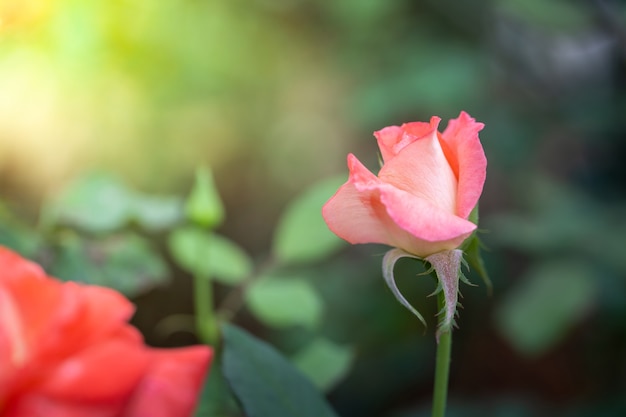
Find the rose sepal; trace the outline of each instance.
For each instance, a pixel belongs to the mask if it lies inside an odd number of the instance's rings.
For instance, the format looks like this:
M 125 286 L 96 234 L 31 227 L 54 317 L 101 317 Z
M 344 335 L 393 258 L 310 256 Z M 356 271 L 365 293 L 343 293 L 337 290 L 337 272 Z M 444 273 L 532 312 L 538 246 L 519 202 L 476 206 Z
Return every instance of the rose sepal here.
M 419 312 L 402 294 L 395 281 L 394 270 L 395 263 L 401 258 L 406 257 L 427 261 L 432 266 L 425 274 L 434 272 L 438 283 L 437 287 L 431 296 L 442 293 L 445 301 L 443 309 L 436 314 L 440 317 L 436 335 L 437 341 L 444 332 L 450 331 L 455 324 L 455 317 L 457 312 L 459 289 L 459 280 L 469 285 L 474 285 L 467 280 L 461 269 L 462 265 L 468 266 L 463 258 L 463 250 L 457 249 L 439 252 L 422 258 L 398 248 L 388 250 L 383 259 L 383 276 L 387 285 L 399 303 L 409 310 L 414 315 L 426 326 L 425 320 Z
M 400 259 L 406 257 L 420 260 L 424 259 L 398 248 L 393 248 L 387 252 L 383 258 L 382 267 L 383 276 L 386 283 L 398 302 L 406 308 L 418 318 L 426 328 L 426 322 L 418 310 L 411 305 L 402 294 L 396 284 L 395 280 L 394 271 L 395 263 Z

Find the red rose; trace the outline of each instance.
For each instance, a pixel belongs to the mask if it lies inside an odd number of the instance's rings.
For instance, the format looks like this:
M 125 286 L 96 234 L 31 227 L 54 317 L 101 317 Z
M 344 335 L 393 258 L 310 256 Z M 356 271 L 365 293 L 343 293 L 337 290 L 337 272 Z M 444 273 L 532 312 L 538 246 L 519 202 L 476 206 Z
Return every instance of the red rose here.
M 135 309 L 128 300 L 114 290 L 71 282 L 62 282 L 47 276 L 39 266 L 0 246 L 0 417 L 186 417 L 192 414 L 212 357 L 212 351 L 206 345 L 174 349 L 156 349 L 146 346 L 139 331 L 127 322 Z

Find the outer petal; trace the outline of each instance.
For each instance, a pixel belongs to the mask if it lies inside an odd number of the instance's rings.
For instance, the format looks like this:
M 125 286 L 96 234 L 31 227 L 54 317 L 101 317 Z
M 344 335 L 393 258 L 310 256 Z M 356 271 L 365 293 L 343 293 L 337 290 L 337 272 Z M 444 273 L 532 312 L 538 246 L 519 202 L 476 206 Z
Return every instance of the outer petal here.
M 389 218 L 405 233 L 394 236 L 400 239 L 394 246 L 399 247 L 408 252 L 422 257 L 445 250 L 457 248 L 475 230 L 476 225 L 451 213 L 446 212 L 426 201 L 407 192 L 388 185 L 383 185 L 380 189 L 380 198 L 385 207 Z
M 11 294 L 4 288 L 0 284 L 0 403 L 1 405 L 9 394 L 9 389 L 13 383 L 17 376 L 19 367 L 26 359 L 27 347 L 23 335 L 23 326 L 17 314 L 17 310 Z
M 194 347 L 166 350 L 155 349 L 151 350 L 152 363 L 148 372 L 136 390 L 122 417 L 187 417 L 191 415 L 196 405 L 197 399 L 211 361 L 212 355 L 211 349 L 205 346 L 192 346 Z
M 72 282 L 67 282 L 63 284 L 63 305 L 57 309 L 56 320 L 50 324 L 45 339 L 39 342 L 46 347 L 49 352 L 53 350 L 59 354 L 70 354 L 96 343 L 101 340 L 110 338 L 111 334 L 128 325 L 127 323 L 134 311 L 134 306 L 122 295 L 116 291 L 103 287 L 79 284 Z
M 0 332 L 5 334 L 8 340 L 13 363 L 18 365 L 27 360 L 35 347 L 33 342 L 46 330 L 56 310 L 62 303 L 62 291 L 61 284 L 56 281 L 48 280 L 43 271 L 38 265 L 25 260 L 15 253 L 0 246 L 0 286 L 3 290 L 3 301 L 0 305 Z M 0 355 L 6 349 L 4 345 L 0 350 Z
M 31 279 L 35 277 L 42 280 L 46 278 L 44 271 L 40 266 L 32 262 L 26 260 L 16 253 L 4 247 L 0 246 L 0 263 L 3 267 L 0 271 L 0 285 L 7 284 L 14 282 L 18 282 L 24 279 Z
M 381 243 L 401 248 L 410 253 L 420 256 L 426 256 L 439 251 L 458 247 L 466 237 L 477 227 L 469 222 L 443 210 L 427 201 L 408 192 L 382 182 L 364 167 L 352 154 L 347 158 L 350 171 L 350 178 L 326 204 L 323 208 L 323 215 L 330 229 L 337 235 L 351 243 Z
M 350 175 L 348 180 L 322 208 L 322 214 L 330 230 L 343 239 L 351 243 L 379 243 L 392 244 L 392 230 L 395 226 L 386 215 L 385 209 L 380 201 L 376 186 L 381 181 L 357 160 L 354 155 L 348 154 L 348 164 Z M 357 191 L 356 183 L 361 188 L 366 187 L 365 191 Z
M 78 401 L 110 401 L 127 399 L 148 368 L 149 364 L 149 355 L 144 346 L 130 344 L 125 340 L 103 341 L 91 347 L 75 354 L 66 360 L 58 364 L 39 388 L 40 392 L 53 397 L 65 399 L 69 402 Z
M 33 358 L 40 347 L 37 342 L 47 330 L 56 310 L 62 303 L 62 285 L 55 280 L 48 280 L 40 266 L 22 259 L 18 254 L 0 246 L 0 403 L 11 397 L 12 393 L 31 377 L 34 371 Z
M 374 133 L 384 162 L 386 163 L 397 155 L 403 148 L 417 140 L 436 131 L 441 118 L 435 116 L 431 118 L 430 123 L 416 122 L 404 124 L 400 127 L 396 126 L 387 127 Z
M 457 180 L 443 151 L 438 137 L 435 125 L 428 135 L 424 136 L 405 147 L 396 157 L 384 164 L 379 174 L 380 180 L 384 183 L 388 183 L 413 195 L 429 202 L 447 213 L 456 214 Z
M 478 123 L 465 112 L 461 112 L 457 119 L 452 119 L 441 136 L 443 148 L 452 168 L 458 179 L 458 187 L 456 211 L 460 217 L 467 218 L 479 200 L 485 182 L 487 161 L 477 133 L 484 127 L 483 123 Z
M 110 402 L 100 403 L 83 403 L 79 402 L 73 403 L 69 403 L 66 401 L 31 393 L 29 393 L 16 400 L 9 403 L 2 412 L 2 417 L 118 417 L 120 408 L 123 404 Z

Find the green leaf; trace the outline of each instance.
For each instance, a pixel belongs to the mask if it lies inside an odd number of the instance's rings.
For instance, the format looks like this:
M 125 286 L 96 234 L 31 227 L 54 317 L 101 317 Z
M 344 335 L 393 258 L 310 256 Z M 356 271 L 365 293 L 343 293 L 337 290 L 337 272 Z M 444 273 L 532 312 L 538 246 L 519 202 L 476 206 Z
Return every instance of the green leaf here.
M 313 383 L 320 389 L 327 390 L 331 388 L 347 374 L 351 366 L 354 359 L 354 350 L 347 346 L 339 345 L 328 339 L 321 337 L 314 340 L 294 355 L 292 359 L 297 368 L 310 378 Z
M 236 400 L 223 374 L 222 366 L 220 357 L 216 357 L 213 362 L 209 373 L 204 383 L 196 410 L 195 417 L 225 417 L 242 416 L 241 409 Z
M 133 200 L 133 215 L 141 227 L 153 231 L 158 231 L 168 229 L 172 227 L 182 219 L 183 215 L 183 209 L 181 200 L 177 197 L 171 196 L 159 196 L 141 195 L 137 194 Z
M 342 246 L 343 241 L 329 231 L 321 215 L 321 209 L 323 205 L 337 190 L 341 184 L 345 182 L 345 176 L 330 178 L 315 185 L 296 198 L 287 208 L 282 216 L 276 229 L 273 244 L 273 252 L 282 262 L 289 263 L 311 262 L 319 260 L 331 254 Z
M 248 287 L 245 295 L 248 307 L 257 318 L 267 325 L 281 328 L 299 325 L 310 327 L 316 326 L 321 318 L 322 310 L 322 301 L 313 287 L 306 280 L 299 278 L 289 278 L 279 279 L 271 277 L 265 277 L 257 280 Z
M 501 303 L 496 313 L 496 324 L 498 329 L 518 351 L 529 356 L 540 355 L 558 343 L 567 333 L 587 312 L 591 306 L 596 295 L 596 289 L 594 285 L 594 275 L 588 265 L 575 260 L 569 261 L 555 261 L 538 265 L 521 278 L 521 282 Z
M 105 263 L 102 269 L 104 285 L 117 289 L 129 297 L 133 297 L 144 293 L 155 287 L 166 283 L 169 275 L 168 269 L 164 261 L 158 253 L 154 251 L 146 239 L 137 235 L 128 234 L 105 241 L 100 249 L 105 257 Z
M 74 233 L 66 233 L 60 236 L 58 250 L 55 255 L 49 268 L 49 272 L 54 276 L 66 281 L 74 281 L 97 285 L 105 285 L 102 272 L 98 266 L 90 259 L 86 242 L 82 240 Z
M 69 185 L 52 204 L 44 208 L 43 221 L 47 226 L 59 223 L 77 227 L 87 231 L 97 233 L 108 232 L 119 228 L 127 222 L 132 209 L 132 197 L 126 188 L 112 176 L 101 173 L 93 173 L 78 179 Z
M 50 268 L 52 274 L 62 279 L 104 286 L 115 289 L 130 297 L 136 296 L 166 282 L 169 274 L 165 263 L 144 238 L 131 234 L 120 235 L 97 241 L 90 241 L 82 239 L 72 233 L 67 233 L 61 237 L 59 249 Z
M 168 242 L 170 251 L 178 264 L 190 273 L 198 273 L 203 276 L 213 278 L 225 284 L 234 285 L 246 280 L 251 275 L 253 268 L 253 263 L 247 254 L 236 244 L 227 238 L 191 227 L 185 227 L 175 230 L 170 236 Z
M 311 382 L 275 349 L 268 344 L 255 338 L 246 332 L 232 325 L 224 324 L 222 330 L 224 339 L 223 370 L 226 378 L 241 404 L 247 417 L 336 417 L 335 413 L 316 389 Z
M 17 220 L 0 201 L 0 245 L 5 246 L 14 250 L 27 258 L 34 258 L 38 250 L 43 243 L 42 237 Z
M 186 203 L 185 210 L 187 217 L 194 222 L 207 228 L 214 228 L 220 224 L 224 218 L 224 208 L 218 192 L 215 185 L 211 171 L 206 167 L 199 167 L 196 171 L 196 180 Z
M 525 25 L 532 25 L 537 31 L 572 32 L 576 30 L 579 32 L 592 25 L 592 19 L 590 15 L 582 5 L 575 2 L 561 1 L 523 0 L 498 0 L 496 3 L 500 11 L 506 16 L 512 14 L 516 21 L 520 21 Z

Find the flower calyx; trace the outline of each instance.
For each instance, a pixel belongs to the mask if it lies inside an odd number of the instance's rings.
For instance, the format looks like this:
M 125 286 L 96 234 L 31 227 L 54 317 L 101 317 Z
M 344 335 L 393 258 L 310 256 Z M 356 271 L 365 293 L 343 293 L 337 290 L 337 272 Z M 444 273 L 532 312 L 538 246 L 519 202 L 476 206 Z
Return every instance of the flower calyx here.
M 434 271 L 438 282 L 437 288 L 431 295 L 441 294 L 443 299 L 443 308 L 438 312 L 439 322 L 436 336 L 437 342 L 442 334 L 451 331 L 455 323 L 457 312 L 459 289 L 459 279 L 467 284 L 472 285 L 463 274 L 461 266 L 466 264 L 463 258 L 463 251 L 459 249 L 448 250 L 436 253 L 422 258 L 404 251 L 398 248 L 388 250 L 383 259 L 383 276 L 392 293 L 400 303 L 410 311 L 426 326 L 426 322 L 417 309 L 407 301 L 398 288 L 395 281 L 394 272 L 395 263 L 401 258 L 406 257 L 423 260 L 429 263 L 431 267 L 426 274 Z

